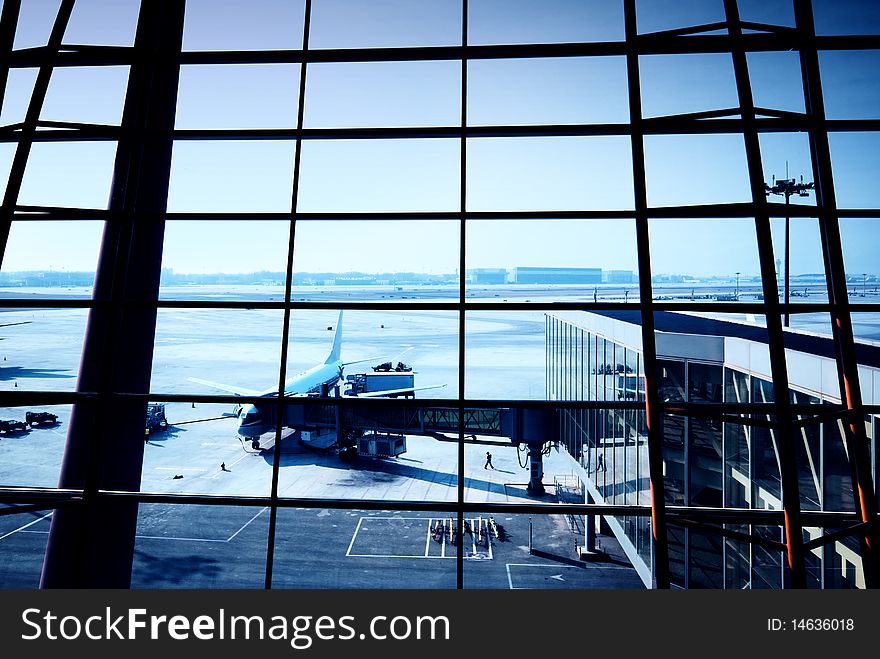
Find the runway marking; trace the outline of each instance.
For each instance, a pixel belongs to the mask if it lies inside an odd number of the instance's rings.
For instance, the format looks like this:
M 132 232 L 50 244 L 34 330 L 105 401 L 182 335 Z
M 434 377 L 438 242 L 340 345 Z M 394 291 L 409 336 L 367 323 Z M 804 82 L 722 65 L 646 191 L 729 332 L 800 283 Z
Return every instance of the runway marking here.
M 34 525 L 42 521 L 51 516 L 54 512 L 50 512 L 45 515 L 22 526 L 12 531 L 0 536 L 0 541 L 16 533 L 23 531 L 29 527 Z
M 527 587 L 520 586 L 518 587 L 513 585 L 511 567 L 548 568 L 555 570 L 573 569 L 582 570 L 587 570 L 591 569 L 598 570 L 628 570 L 633 568 L 617 566 L 594 565 L 584 564 L 583 566 L 563 565 L 540 563 L 507 563 L 506 568 L 508 579 L 509 589 L 541 589 L 543 586 Z M 549 576 L 549 578 L 559 581 L 564 581 L 561 574 Z
M 264 507 L 247 522 L 237 531 L 233 535 L 228 538 L 226 542 L 230 542 L 232 540 L 248 526 L 267 510 L 268 510 L 268 507 Z
M 421 517 L 360 516 L 345 555 L 347 557 L 374 558 L 388 558 L 401 559 L 405 558 L 420 559 L 455 559 L 455 555 L 446 556 L 447 534 L 443 533 L 440 550 L 440 555 L 430 555 L 431 547 L 431 524 L 435 518 L 428 519 Z M 352 551 L 362 524 L 365 519 L 370 520 L 413 520 L 426 522 L 426 542 L 424 555 L 412 554 L 407 555 L 387 554 L 353 554 Z M 475 538 L 472 543 L 474 549 L 472 555 L 464 555 L 464 560 L 480 560 L 493 559 L 491 542 L 488 551 L 488 556 L 479 554 L 476 550 Z M 471 518 L 472 527 L 477 518 Z
M 243 460 L 253 455 L 249 453 L 245 453 L 226 467 L 228 472 L 232 466 L 233 467 Z M 208 479 L 215 479 L 219 478 L 222 473 L 224 473 L 222 469 L 217 469 L 213 475 L 209 476 L 199 476 L 199 478 Z M 207 472 L 207 469 L 201 470 Z

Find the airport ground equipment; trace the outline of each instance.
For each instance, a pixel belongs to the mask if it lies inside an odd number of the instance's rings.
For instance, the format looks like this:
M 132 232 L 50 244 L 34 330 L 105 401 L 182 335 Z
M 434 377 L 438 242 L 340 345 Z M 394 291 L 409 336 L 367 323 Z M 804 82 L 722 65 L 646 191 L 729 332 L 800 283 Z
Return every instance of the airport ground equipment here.
M 397 457 L 406 451 L 406 436 L 402 434 L 397 434 L 378 432 L 367 432 L 357 440 L 358 454 L 369 457 L 382 457 L 386 458 Z
M 0 432 L 6 433 L 11 432 L 24 431 L 28 429 L 28 425 L 24 421 L 14 420 L 0 420 Z
M 399 361 L 395 367 L 391 361 L 372 367 L 374 372 L 412 372 L 412 367 L 409 365 Z
M 165 403 L 149 403 L 147 408 L 146 423 L 146 430 L 150 433 L 158 431 L 162 431 L 166 429 L 168 425 L 165 413 Z
M 25 424 L 32 427 L 36 426 L 53 424 L 57 422 L 57 415 L 47 412 L 34 412 L 28 411 L 26 414 Z
M 389 394 L 388 397 L 414 397 L 414 392 L 405 390 L 414 388 L 414 374 L 411 370 L 394 370 L 390 368 L 390 362 L 387 362 L 388 370 L 383 369 L 387 365 L 381 365 L 375 369 L 383 368 L 370 373 L 359 373 L 348 375 L 346 379 L 346 388 L 345 395 L 354 395 L 389 390 L 397 392 L 393 394 Z

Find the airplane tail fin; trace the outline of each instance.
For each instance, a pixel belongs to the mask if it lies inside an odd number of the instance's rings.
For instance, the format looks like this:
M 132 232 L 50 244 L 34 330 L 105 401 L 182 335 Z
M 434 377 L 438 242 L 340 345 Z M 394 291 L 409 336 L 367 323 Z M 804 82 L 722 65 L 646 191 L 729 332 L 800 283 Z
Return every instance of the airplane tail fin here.
M 330 353 L 325 361 L 326 365 L 341 360 L 342 326 L 343 314 L 340 310 L 337 322 L 332 348 Z

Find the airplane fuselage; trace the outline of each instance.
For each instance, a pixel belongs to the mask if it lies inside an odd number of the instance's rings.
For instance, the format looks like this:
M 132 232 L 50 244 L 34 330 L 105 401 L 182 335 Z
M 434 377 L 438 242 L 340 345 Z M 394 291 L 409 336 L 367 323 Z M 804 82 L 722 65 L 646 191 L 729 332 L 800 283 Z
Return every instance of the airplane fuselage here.
M 285 396 L 306 395 L 316 393 L 320 393 L 325 386 L 329 389 L 333 387 L 341 380 L 343 373 L 343 362 L 339 360 L 317 365 L 289 379 L 285 384 Z M 276 424 L 277 400 L 275 393 L 268 393 L 266 402 L 253 404 L 244 407 L 239 417 L 238 433 L 247 438 L 256 438 L 265 433 L 274 432 Z

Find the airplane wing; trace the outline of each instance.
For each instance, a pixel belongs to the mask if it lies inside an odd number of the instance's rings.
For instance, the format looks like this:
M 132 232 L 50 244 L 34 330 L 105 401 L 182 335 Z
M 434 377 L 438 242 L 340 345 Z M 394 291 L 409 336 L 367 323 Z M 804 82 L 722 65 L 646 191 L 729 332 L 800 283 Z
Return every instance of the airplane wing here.
M 374 356 L 362 359 L 345 362 L 344 361 L 343 366 L 347 366 L 351 364 L 361 363 L 373 361 L 397 361 L 405 354 L 414 348 L 410 346 L 399 353 L 389 360 L 386 354 Z
M 257 397 L 263 395 L 263 392 L 233 385 L 228 385 L 202 379 L 189 377 L 188 380 L 237 395 L 244 396 Z
M 419 387 L 384 390 L 375 391 L 350 395 L 350 397 L 366 398 L 371 397 L 377 397 L 389 395 L 409 393 L 417 391 L 442 388 L 446 386 L 445 382 L 444 384 L 434 385 Z

